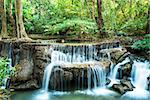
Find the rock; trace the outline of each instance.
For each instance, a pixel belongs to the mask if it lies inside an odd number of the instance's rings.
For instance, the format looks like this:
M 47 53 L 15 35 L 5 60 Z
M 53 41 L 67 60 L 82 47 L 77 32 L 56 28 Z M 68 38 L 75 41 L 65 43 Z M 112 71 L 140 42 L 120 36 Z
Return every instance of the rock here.
M 145 59 L 148 60 L 150 59 L 150 50 L 142 50 L 134 49 L 130 46 L 126 46 L 125 48 L 128 49 L 126 50 L 137 56 Z
M 71 72 L 65 71 L 64 70 L 64 75 L 63 80 L 67 81 L 71 81 L 73 78 L 73 74 Z
M 63 80 L 64 70 L 60 68 L 56 68 L 56 70 L 55 68 L 51 75 L 49 86 L 49 88 L 54 89 L 59 89 L 61 85 L 59 84 L 63 84 L 60 82 L 63 82 L 62 78 Z
M 73 80 L 73 74 L 71 72 L 67 71 L 65 71 L 61 68 L 57 68 L 59 67 L 55 68 L 53 72 L 52 73 L 50 80 L 49 86 L 52 90 L 53 89 L 59 90 L 62 83 L 63 84 L 65 82 L 69 82 Z
M 111 48 L 113 49 L 109 49 L 105 50 L 105 49 L 100 51 L 101 55 L 107 55 L 107 57 L 108 59 L 110 55 L 110 58 L 114 64 L 117 64 L 117 62 L 126 52 L 127 54 L 127 50 L 124 48 Z
M 147 79 L 147 90 L 149 90 L 150 92 L 150 74 L 149 77 Z
M 130 56 L 131 54 L 128 52 L 126 52 L 116 60 L 116 63 L 119 63 L 123 61 L 124 61 L 128 56 L 131 61 Z
M 16 64 L 16 72 L 14 78 L 13 76 L 11 80 L 16 82 L 19 81 L 25 81 L 31 79 L 33 71 L 33 63 L 25 59 L 23 60 L 21 60 L 17 66 Z
M 121 94 L 123 94 L 127 91 L 125 91 L 123 86 L 120 84 L 113 84 L 112 89 L 117 92 Z
M 38 78 L 36 77 L 38 77 L 39 81 L 38 79 L 39 82 L 37 83 L 42 83 L 43 79 L 44 72 L 46 65 L 47 67 L 50 62 L 50 58 L 48 57 L 48 53 L 47 53 L 49 48 L 47 47 L 49 46 L 45 46 L 35 45 L 33 57 L 34 69 L 34 77 Z
M 123 65 L 123 67 L 121 67 L 122 73 L 122 78 L 126 77 L 130 77 L 131 75 L 132 66 L 132 62 L 128 62 L 130 63 L 125 63 L 127 64 Z
M 112 89 L 117 92 L 121 94 L 123 94 L 127 92 L 128 91 L 133 91 L 133 88 L 135 88 L 129 80 L 120 80 L 120 84 L 113 84 Z
M 136 88 L 132 85 L 131 81 L 127 80 L 124 80 L 124 79 L 119 82 L 122 84 L 125 88 L 126 86 L 125 91 L 133 91 L 133 88 Z
M 106 85 L 110 84 L 111 80 L 108 78 L 106 78 Z
M 37 80 L 33 79 L 35 80 L 30 80 L 26 82 L 22 83 L 19 85 L 11 87 L 12 88 L 16 90 L 29 90 L 30 89 L 31 90 L 40 88 L 38 84 Z
M 104 59 L 100 61 L 100 63 L 104 69 L 109 69 L 109 68 L 111 64 L 110 60 Z
M 118 73 L 117 78 L 120 79 L 124 79 L 122 78 L 128 79 L 126 78 L 131 77 L 132 63 L 133 62 L 129 62 L 127 63 L 123 64 L 125 65 L 120 65 L 122 66 L 118 69 Z

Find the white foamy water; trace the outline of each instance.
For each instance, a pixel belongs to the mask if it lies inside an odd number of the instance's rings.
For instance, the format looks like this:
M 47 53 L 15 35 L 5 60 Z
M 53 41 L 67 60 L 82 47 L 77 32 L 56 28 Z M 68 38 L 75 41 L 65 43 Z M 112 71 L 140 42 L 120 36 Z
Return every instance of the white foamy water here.
M 148 86 L 147 78 L 150 76 L 150 63 L 145 61 L 146 62 L 134 61 L 132 68 L 131 78 L 132 82 L 135 87 L 136 88 L 132 91 L 128 92 L 122 96 L 125 97 L 125 96 L 127 97 L 134 98 L 140 100 L 149 100 L 150 98 L 150 92 L 147 90 Z

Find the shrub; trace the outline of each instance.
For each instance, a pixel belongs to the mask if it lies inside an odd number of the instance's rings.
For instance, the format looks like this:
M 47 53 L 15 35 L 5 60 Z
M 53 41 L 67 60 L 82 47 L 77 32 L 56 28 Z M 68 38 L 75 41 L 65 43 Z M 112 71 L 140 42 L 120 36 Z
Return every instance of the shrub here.
M 1 86 L 5 83 L 4 80 L 10 77 L 13 73 L 15 69 L 14 67 L 9 66 L 9 62 L 10 63 L 8 59 L 2 58 L 0 56 L 0 86 Z
M 135 42 L 132 46 L 132 48 L 140 50 L 149 50 L 150 48 L 150 34 L 146 35 L 145 35 L 143 40 L 139 40 Z

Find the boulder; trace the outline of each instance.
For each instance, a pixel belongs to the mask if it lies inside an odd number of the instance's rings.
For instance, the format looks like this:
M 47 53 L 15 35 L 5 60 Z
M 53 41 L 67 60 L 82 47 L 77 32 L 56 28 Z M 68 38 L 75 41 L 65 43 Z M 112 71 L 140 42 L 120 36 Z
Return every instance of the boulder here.
M 109 69 L 110 65 L 111 65 L 111 61 L 107 59 L 104 59 L 100 61 L 100 63 L 104 69 Z
M 23 83 L 22 81 L 21 83 L 16 85 L 17 86 L 13 86 L 10 88 L 17 90 L 31 90 L 40 88 L 38 84 L 37 80 L 33 79 L 34 80 L 30 80 Z
M 130 80 L 126 80 L 124 79 L 119 81 L 121 82 L 118 84 L 113 84 L 112 89 L 117 92 L 121 94 L 123 94 L 127 92 L 128 91 L 133 91 L 133 88 L 135 88 L 132 84 Z
M 124 65 L 123 66 L 121 69 L 122 71 L 122 78 L 125 78 L 126 76 L 126 78 L 131 76 L 132 64 L 132 62 L 128 62 L 130 63 L 127 63 Z
M 133 88 L 136 88 L 132 85 L 131 81 L 127 80 L 126 80 L 122 79 L 124 80 L 120 80 L 120 82 L 125 88 L 126 86 L 125 91 L 133 91 Z
M 26 59 L 22 60 L 21 60 L 18 65 L 14 66 L 16 67 L 15 75 L 10 79 L 14 82 L 21 81 L 26 81 L 32 78 L 33 70 L 33 63 L 29 61 Z
M 127 91 L 123 90 L 126 89 L 120 84 L 113 84 L 112 89 L 117 92 L 121 94 L 121 95 L 125 93 Z
M 109 48 L 111 49 L 105 49 L 100 51 L 101 55 L 107 56 L 108 59 L 111 59 L 111 61 L 115 64 L 117 64 L 117 62 L 123 55 L 127 53 L 127 50 L 124 48 L 111 48 L 113 49 Z M 109 58 L 109 57 L 110 57 L 111 58 Z
M 104 85 L 109 85 L 111 81 L 109 78 L 106 78 L 106 84 Z

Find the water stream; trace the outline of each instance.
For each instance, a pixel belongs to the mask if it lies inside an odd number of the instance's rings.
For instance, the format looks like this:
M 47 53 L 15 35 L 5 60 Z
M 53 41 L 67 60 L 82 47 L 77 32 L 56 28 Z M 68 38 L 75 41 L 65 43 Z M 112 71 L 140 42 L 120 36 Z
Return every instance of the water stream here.
M 124 95 L 122 96 L 125 97 L 129 97 L 133 99 L 134 97 L 134 99 L 143 100 L 149 100 L 150 98 L 150 92 L 146 89 L 148 89 L 148 77 L 150 77 L 150 63 L 146 61 L 145 62 L 137 61 L 135 60 L 132 67 L 131 78 L 131 80 L 133 84 L 135 87 L 135 89 L 133 91 L 129 92 L 128 92 Z
M 109 75 L 107 76 L 105 70 L 102 65 L 96 63 L 99 61 L 104 58 L 102 57 L 104 56 L 98 55 L 98 52 L 102 49 L 96 49 L 98 48 L 94 45 L 87 44 L 85 45 L 63 45 L 55 44 L 51 47 L 54 48 L 48 51 L 51 51 L 51 61 L 49 65 L 45 68 L 42 86 L 42 89 L 36 91 L 30 92 L 25 92 L 21 94 L 24 98 L 27 94 L 31 96 L 31 98 L 27 100 L 71 100 L 106 100 L 104 99 L 111 100 L 121 99 L 124 100 L 136 100 L 134 99 L 143 100 L 150 100 L 150 92 L 146 90 L 148 87 L 147 82 L 147 78 L 150 77 L 150 63 L 145 61 L 145 62 L 138 61 L 134 60 L 133 63 L 132 67 L 131 76 L 130 78 L 132 83 L 135 87 L 134 91 L 127 92 L 122 96 L 115 92 L 111 90 L 107 89 L 107 87 L 109 87 L 116 83 L 118 84 L 120 80 L 118 79 L 117 78 L 119 68 L 123 68 L 125 64 L 130 62 L 132 60 L 128 57 L 126 58 L 121 62 L 115 65 L 112 61 L 110 53 L 107 53 L 107 59 L 111 62 Z M 69 86 L 61 81 L 61 91 L 50 90 L 49 87 L 50 79 L 52 72 L 56 67 L 66 66 L 73 65 L 71 64 L 83 65 L 85 65 L 80 67 L 85 67 L 86 64 L 87 70 L 87 80 L 85 81 L 83 77 L 86 75 L 85 73 L 85 69 L 83 69 L 81 73 L 81 77 L 77 77 L 76 83 L 78 86 L 77 90 L 72 92 L 67 92 L 63 91 L 63 88 L 69 87 Z M 106 84 L 106 77 L 110 78 L 111 82 L 108 86 L 104 85 Z M 13 97 L 13 100 L 20 100 L 16 98 L 22 98 L 18 96 L 19 97 Z M 85 83 L 87 83 L 87 89 L 83 88 Z M 129 99 L 126 98 L 129 97 Z M 102 48 L 104 47 L 99 47 Z M 26 99 L 21 99 L 24 100 Z

